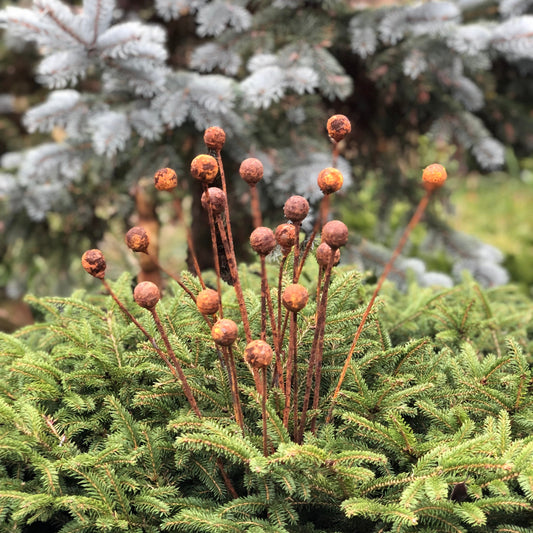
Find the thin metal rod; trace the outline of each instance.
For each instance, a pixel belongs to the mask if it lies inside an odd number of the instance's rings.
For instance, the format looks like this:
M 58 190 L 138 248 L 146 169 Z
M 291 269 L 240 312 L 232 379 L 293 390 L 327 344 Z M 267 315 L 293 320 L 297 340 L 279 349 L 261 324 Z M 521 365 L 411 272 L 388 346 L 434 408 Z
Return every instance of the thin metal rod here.
M 267 412 L 266 408 L 267 396 L 267 367 L 262 368 L 262 382 L 263 386 L 262 401 L 262 418 L 263 440 L 263 452 L 265 457 L 268 456 L 268 447 L 267 424 Z
M 319 400 L 323 350 L 323 346 L 327 305 L 329 287 L 331 279 L 331 274 L 335 258 L 336 249 L 332 249 L 328 263 L 325 270 L 324 279 L 322 287 L 321 297 L 317 309 L 315 330 L 308 367 L 306 375 L 306 383 L 301 415 L 299 428 L 296 441 L 301 443 L 305 429 L 306 417 L 309 404 L 312 387 L 313 376 L 314 378 L 314 403 L 313 408 L 317 409 Z
M 252 216 L 254 228 L 262 227 L 262 213 L 261 215 L 259 196 L 257 188 L 255 184 L 250 185 L 251 205 Z

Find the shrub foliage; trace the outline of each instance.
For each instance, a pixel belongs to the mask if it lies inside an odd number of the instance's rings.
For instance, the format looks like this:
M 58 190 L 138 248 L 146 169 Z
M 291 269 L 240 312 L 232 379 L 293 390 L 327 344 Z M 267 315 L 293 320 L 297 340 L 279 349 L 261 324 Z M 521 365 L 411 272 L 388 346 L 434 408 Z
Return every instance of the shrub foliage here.
M 42 530 L 66 532 L 121 531 L 144 532 L 169 531 L 396 531 L 528 531 L 533 517 L 533 457 L 530 347 L 531 304 L 506 289 L 481 290 L 473 280 L 443 291 L 413 287 L 404 295 L 389 286 L 378 310 L 368 319 L 329 423 L 325 422 L 332 392 L 368 295 L 359 273 L 340 269 L 332 279 L 324 341 L 323 376 L 314 432 L 308 424 L 302 443 L 294 442 L 292 422 L 285 427 L 282 419 L 283 393 L 270 387 L 267 405 L 268 452 L 264 455 L 262 443 L 261 398 L 242 356 L 245 343 L 241 337 L 234 346 L 244 421 L 244 434 L 233 417 L 232 396 L 226 365 L 211 339 L 209 328 L 181 287 L 172 282 L 157 309 L 203 414 L 200 419 L 192 412 L 181 389 L 155 351 L 109 296 L 75 293 L 69 298 L 28 298 L 44 321 L 0 338 L 1 509 L 2 531 L 23 532 L 34 523 L 42 523 Z M 315 304 L 310 302 L 298 317 L 299 384 L 304 382 L 313 335 Z M 260 298 L 253 266 L 240 271 L 254 337 L 260 335 Z M 115 293 L 155 339 L 161 341 L 148 312 L 132 303 L 130 277 L 125 274 L 112 285 Z M 227 316 L 237 318 L 238 310 L 228 286 L 223 293 Z M 201 289 L 198 279 L 185 274 L 182 282 L 195 293 Z

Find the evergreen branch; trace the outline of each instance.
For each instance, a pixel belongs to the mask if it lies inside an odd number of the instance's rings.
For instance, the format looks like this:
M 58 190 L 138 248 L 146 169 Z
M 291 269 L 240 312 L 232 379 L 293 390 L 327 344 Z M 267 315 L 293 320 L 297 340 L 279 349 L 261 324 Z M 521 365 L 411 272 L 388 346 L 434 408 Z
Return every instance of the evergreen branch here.
M 76 33 L 74 29 L 67 24 L 66 19 L 72 14 L 67 14 L 67 10 L 68 8 L 59 2 L 52 0 L 34 0 L 34 5 L 41 14 L 42 15 L 51 19 L 57 26 L 62 31 L 83 46 L 83 47 L 88 48 L 88 43 L 82 39 L 80 35 Z
M 121 404 L 118 400 L 112 396 L 105 397 L 105 402 L 110 409 L 111 414 L 116 424 L 116 428 L 120 428 L 122 434 L 126 437 L 126 441 L 136 450 L 139 446 L 139 442 L 140 438 L 138 425 L 134 422 L 133 418 Z

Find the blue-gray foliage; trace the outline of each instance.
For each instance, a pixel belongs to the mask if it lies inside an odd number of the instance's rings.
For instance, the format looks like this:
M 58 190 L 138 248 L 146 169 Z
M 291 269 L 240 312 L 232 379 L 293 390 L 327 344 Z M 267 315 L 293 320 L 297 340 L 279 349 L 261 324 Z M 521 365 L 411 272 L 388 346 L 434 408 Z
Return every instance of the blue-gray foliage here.
M 13 217 L 22 212 L 34 222 L 44 221 L 52 213 L 64 214 L 75 210 L 76 185 L 92 170 L 92 182 L 109 178 L 110 169 L 129 163 L 128 154 L 135 150 L 147 153 L 167 144 L 168 133 L 186 127 L 199 132 L 211 125 L 223 126 L 229 136 L 228 148 L 236 159 L 266 149 L 264 163 L 276 169 L 273 202 L 282 200 L 279 187 L 296 192 L 308 190 L 316 178 L 317 161 L 327 160 L 328 147 L 299 136 L 291 147 L 283 136 L 279 146 L 263 146 L 266 115 L 287 123 L 285 130 L 304 124 L 308 118 L 324 111 L 328 101 L 342 101 L 359 93 L 358 81 L 339 59 L 337 51 L 370 65 L 394 49 L 396 65 L 389 65 L 391 72 L 412 86 L 424 79 L 442 94 L 429 133 L 459 144 L 471 153 L 481 168 L 491 170 L 504 165 L 504 146 L 485 123 L 483 115 L 487 96 L 478 76 L 491 70 L 494 59 L 502 58 L 530 76 L 533 57 L 533 4 L 532 0 L 498 0 L 498 13 L 490 20 L 467 20 L 464 14 L 482 3 L 476 0 L 434 1 L 373 9 L 358 9 L 343 1 L 307 2 L 300 0 L 249 1 L 245 0 L 154 0 L 152 20 L 159 20 L 159 24 L 145 22 L 138 14 L 119 10 L 113 0 L 85 0 L 76 8 L 60 0 L 33 0 L 30 8 L 9 5 L 0 12 L 0 22 L 7 44 L 33 43 L 41 57 L 35 79 L 50 91 L 44 100 L 27 111 L 23 120 L 28 131 L 47 135 L 61 130 L 60 136 L 18 154 L 7 154 L 1 159 L 0 194 L 5 212 Z M 189 47 L 189 56 L 173 63 L 165 23 L 174 23 L 185 16 L 194 19 L 197 42 Z M 185 167 L 179 147 L 173 147 L 173 166 Z M 346 165 L 346 179 L 350 182 L 350 166 Z M 10 101 L 2 96 L 3 107 Z M 276 139 L 275 132 L 265 138 Z

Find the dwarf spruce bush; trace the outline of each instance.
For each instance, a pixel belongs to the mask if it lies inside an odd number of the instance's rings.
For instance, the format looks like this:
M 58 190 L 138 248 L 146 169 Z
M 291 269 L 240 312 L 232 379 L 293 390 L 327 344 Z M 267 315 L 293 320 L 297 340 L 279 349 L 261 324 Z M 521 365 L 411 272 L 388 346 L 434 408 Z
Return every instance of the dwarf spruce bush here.
M 384 282 L 393 260 L 373 287 L 361 272 L 337 263 L 350 234 L 341 220 L 329 220 L 333 193 L 326 187 L 313 233 L 303 241 L 299 229 L 309 210 L 305 197 L 293 196 L 284 204 L 286 220 L 273 231 L 257 222 L 250 243 L 259 260 L 250 266 L 237 265 L 231 235 L 230 213 L 226 199 L 226 185 L 220 145 L 193 160 L 192 174 L 201 182 L 216 271 L 175 274 L 162 288 L 147 280 L 134 280 L 128 272 L 115 281 L 106 279 L 107 262 L 99 250 L 87 250 L 81 264 L 101 287 L 89 293 L 78 291 L 68 298 L 27 298 L 41 320 L 0 340 L 0 528 L 6 532 L 114 533 L 199 532 L 531 532 L 533 520 L 533 412 L 531 359 L 531 302 L 509 288 L 485 290 L 470 278 L 452 289 L 410 287 L 404 294 Z M 422 174 L 425 192 L 392 257 L 397 257 L 426 206 L 446 178 L 444 167 L 433 165 Z M 129 231 L 124 245 L 150 256 L 149 235 L 140 227 Z M 316 262 L 313 242 L 320 232 L 322 240 Z M 250 194 L 252 211 L 260 204 L 258 196 Z M 221 259 L 227 269 L 228 283 L 222 280 Z

